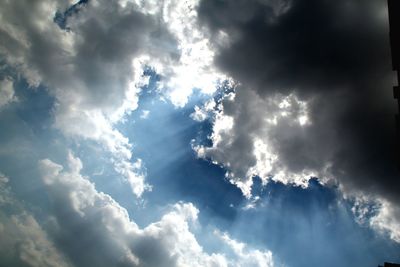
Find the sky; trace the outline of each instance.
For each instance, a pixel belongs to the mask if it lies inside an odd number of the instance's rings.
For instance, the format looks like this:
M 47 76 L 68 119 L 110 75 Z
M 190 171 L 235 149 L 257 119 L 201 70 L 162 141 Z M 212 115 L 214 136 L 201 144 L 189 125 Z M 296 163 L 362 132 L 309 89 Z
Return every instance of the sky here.
M 0 266 L 45 266 L 236 267 L 377 266 L 386 262 L 400 262 L 400 180 L 395 158 L 396 133 L 394 116 L 399 112 L 391 88 L 399 82 L 392 69 L 386 0 L 339 0 L 335 1 L 307 0 L 80 0 L 0 1 Z

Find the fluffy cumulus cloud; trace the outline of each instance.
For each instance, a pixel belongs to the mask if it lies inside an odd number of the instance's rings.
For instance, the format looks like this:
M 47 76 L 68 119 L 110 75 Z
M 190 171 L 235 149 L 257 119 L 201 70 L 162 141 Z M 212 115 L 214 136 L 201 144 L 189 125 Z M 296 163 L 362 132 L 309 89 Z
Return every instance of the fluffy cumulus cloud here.
M 68 27 L 68 31 L 53 21 L 57 10 L 62 12 L 68 8 L 67 3 L 52 1 L 31 2 L 27 1 L 18 3 L 7 1 L 2 3 L 1 28 L 1 45 L 0 52 L 10 65 L 22 73 L 32 87 L 44 84 L 55 97 L 57 102 L 54 111 L 55 121 L 54 126 L 69 136 L 96 140 L 112 153 L 118 171 L 127 179 L 136 195 L 140 195 L 146 187 L 142 177 L 135 172 L 136 167 L 131 163 L 130 146 L 127 138 L 113 128 L 112 121 L 125 112 L 136 108 L 136 90 L 133 67 L 133 58 L 148 42 L 148 35 L 156 29 L 154 19 L 137 11 L 131 6 L 124 9 L 116 2 L 103 3 L 98 1 L 74 11 L 74 16 L 68 15 L 63 18 Z
M 256 249 L 249 248 L 245 243 L 238 242 L 238 241 L 233 239 L 226 233 L 221 233 L 217 231 L 214 234 L 221 239 L 224 245 L 229 248 L 232 252 L 230 260 L 230 266 L 239 266 L 270 267 L 274 266 L 272 255 L 271 251 L 263 251 Z
M 114 128 L 114 124 L 122 119 L 124 115 L 136 109 L 140 88 L 148 82 L 142 76 L 144 68 L 149 66 L 155 69 L 162 78 L 159 85 L 161 92 L 177 106 L 183 106 L 194 88 L 198 88 L 205 92 L 213 92 L 219 80 L 226 79 L 212 67 L 213 54 L 208 41 L 201 32 L 197 22 L 196 1 L 185 2 L 179 1 L 148 2 L 138 1 L 111 1 L 93 0 L 74 3 L 61 1 L 19 2 L 7 1 L 3 2 L 1 12 L 0 53 L 7 63 L 24 76 L 32 87 L 43 84 L 56 99 L 54 111 L 54 126 L 69 137 L 95 140 L 111 153 L 115 168 L 131 186 L 134 193 L 139 196 L 149 187 L 145 182 L 141 170 L 140 161 L 133 161 L 129 140 Z M 2 85 L 1 106 L 10 101 L 13 95 L 5 80 Z
M 286 183 L 304 186 L 311 176 L 319 177 L 322 182 L 334 181 L 349 199 L 361 195 L 382 203 L 390 203 L 391 208 L 398 207 L 400 202 L 398 173 L 394 158 L 395 129 L 394 116 L 397 112 L 392 94 L 392 79 L 386 5 L 381 1 L 334 1 L 262 1 L 201 1 L 198 9 L 200 24 L 207 28 L 215 51 L 214 62 L 219 69 L 232 76 L 240 85 L 236 87 L 234 96 L 227 96 L 211 116 L 213 121 L 212 147 L 194 147 L 199 155 L 224 166 L 229 180 L 240 187 L 245 194 L 249 196 L 253 176 L 260 176 L 264 182 L 273 179 Z M 387 221 L 389 206 L 382 204 L 382 213 L 371 222 L 378 228 L 393 231 L 392 236 L 398 234 L 395 217 Z
M 253 249 L 224 235 L 222 237 L 226 245 L 232 248 L 232 253 L 239 261 L 233 261 L 224 254 L 218 253 L 209 254 L 203 251 L 190 229 L 190 225 L 197 222 L 198 209 L 190 203 L 177 203 L 170 208 L 170 212 L 166 213 L 158 222 L 153 223 L 142 229 L 133 221 L 129 217 L 127 211 L 116 202 L 107 194 L 97 191 L 94 185 L 85 177 L 80 174 L 82 166 L 81 161 L 70 154 L 68 162 L 68 170 L 64 170 L 63 166 L 46 159 L 39 162 L 43 180 L 46 185 L 54 211 L 49 232 L 56 242 L 76 266 L 86 266 L 91 265 L 104 266 L 245 266 L 239 264 L 247 262 L 252 266 L 272 266 L 273 262 L 271 252 Z M 85 253 L 78 253 L 84 248 Z M 74 232 L 78 235 L 70 235 Z

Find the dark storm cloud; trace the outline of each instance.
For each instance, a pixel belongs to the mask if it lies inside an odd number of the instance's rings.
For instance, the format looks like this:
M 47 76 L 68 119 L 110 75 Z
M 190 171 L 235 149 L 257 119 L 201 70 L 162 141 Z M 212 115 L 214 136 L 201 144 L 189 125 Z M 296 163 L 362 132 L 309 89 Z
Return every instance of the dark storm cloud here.
M 394 126 L 395 104 L 391 94 L 392 78 L 385 1 L 315 1 L 226 1 L 201 1 L 198 9 L 200 22 L 208 28 L 217 51 L 215 63 L 220 69 L 228 73 L 242 84 L 237 90 L 253 90 L 265 100 L 276 93 L 285 94 L 294 93 L 302 99 L 309 101 L 309 108 L 311 124 L 301 130 L 292 128 L 288 123 L 280 122 L 269 134 L 269 138 L 284 165 L 290 170 L 315 169 L 321 168 L 327 162 L 331 163 L 330 171 L 344 186 L 344 190 L 361 190 L 365 193 L 377 194 L 398 202 L 400 185 L 394 159 L 393 147 L 395 132 Z M 232 112 L 235 122 L 233 133 L 247 131 L 242 129 L 247 124 L 252 121 L 261 128 L 262 122 L 263 107 L 245 116 L 238 115 L 243 108 Z M 249 95 L 239 91 L 235 103 L 247 105 L 252 104 L 240 95 Z M 227 40 L 221 42 L 219 38 L 221 31 L 228 35 Z M 256 127 L 252 127 L 247 135 L 259 131 Z
M 361 1 L 297 1 L 285 4 L 290 6 L 286 11 L 282 9 L 282 14 L 275 12 L 271 1 L 203 1 L 199 8 L 199 15 L 203 22 L 214 32 L 221 30 L 225 31 L 230 35 L 231 45 L 227 47 L 220 47 L 216 64 L 240 80 L 263 93 L 267 90 L 276 90 L 280 92 L 297 88 L 302 92 L 307 91 L 334 89 L 340 86 L 347 86 L 349 82 L 362 84 L 366 82 L 365 76 L 376 72 L 376 64 L 387 64 L 388 57 L 387 44 L 387 31 L 376 13 L 382 7 L 375 1 L 368 3 Z

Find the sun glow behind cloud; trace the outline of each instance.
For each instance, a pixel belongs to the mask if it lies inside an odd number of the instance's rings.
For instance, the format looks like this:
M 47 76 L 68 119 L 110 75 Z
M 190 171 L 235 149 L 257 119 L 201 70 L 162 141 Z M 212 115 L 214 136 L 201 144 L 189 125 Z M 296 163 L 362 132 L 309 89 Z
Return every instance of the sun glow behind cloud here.
M 394 197 L 386 197 L 380 192 L 369 192 L 373 185 L 357 188 L 351 176 L 345 176 L 348 165 L 340 165 L 345 134 L 337 139 L 334 132 L 346 133 L 337 116 L 337 99 L 348 100 L 346 108 L 352 111 L 352 96 L 335 88 L 352 83 L 352 79 L 330 84 L 336 89 L 313 90 L 337 74 L 338 80 L 349 78 L 336 68 L 340 61 L 328 66 L 310 51 L 293 54 L 291 44 L 278 43 L 289 35 L 280 36 L 281 24 L 293 22 L 284 18 L 306 11 L 304 2 L 261 0 L 228 2 L 220 5 L 213 0 L 119 1 L 96 0 L 67 2 L 46 0 L 39 2 L 2 2 L 0 14 L 0 53 L 1 57 L 0 96 L 0 122 L 5 130 L 0 135 L 0 189 L 5 192 L 0 199 L 0 233 L 12 233 L 0 242 L 0 250 L 7 247 L 14 248 L 7 260 L 37 266 L 48 265 L 101 266 L 245 266 L 277 266 L 287 262 L 293 265 L 298 255 L 309 255 L 300 261 L 302 266 L 309 266 L 325 257 L 332 259 L 328 264 L 343 263 L 318 246 L 326 248 L 332 238 L 332 254 L 346 255 L 330 231 L 346 236 L 354 232 L 350 240 L 343 240 L 346 250 L 362 243 L 362 251 L 351 258 L 365 264 L 358 256 L 377 250 L 370 260 L 383 259 L 383 255 L 394 258 L 399 240 L 399 208 Z M 315 6 L 324 10 L 331 4 L 314 2 Z M 21 247 L 15 246 L 15 237 L 23 240 Z M 294 69 L 281 65 L 286 59 Z M 53 257 L 45 258 L 42 251 L 50 253 Z M 311 72 L 317 81 L 307 79 Z M 79 242 L 88 250 L 82 253 Z M 264 33 L 273 37 L 264 41 Z M 80 233 L 79 240 L 70 233 Z M 390 238 L 394 243 L 383 245 Z M 331 97 L 321 97 L 323 91 Z

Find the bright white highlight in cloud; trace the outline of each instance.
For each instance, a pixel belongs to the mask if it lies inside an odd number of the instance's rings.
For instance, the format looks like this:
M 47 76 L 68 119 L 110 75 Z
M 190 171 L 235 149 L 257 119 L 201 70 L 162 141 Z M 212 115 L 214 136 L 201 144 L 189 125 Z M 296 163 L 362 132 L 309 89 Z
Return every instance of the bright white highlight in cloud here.
M 73 137 L 79 142 L 79 138 L 95 140 L 111 153 L 115 168 L 131 185 L 135 195 L 140 196 L 148 187 L 138 169 L 140 162 L 132 162 L 131 146 L 128 140 L 114 127 L 115 123 L 123 120 L 125 115 L 136 109 L 141 86 L 148 84 L 148 78 L 143 78 L 142 72 L 146 66 L 153 67 L 162 78 L 159 84 L 160 93 L 168 97 L 175 106 L 183 107 L 195 87 L 206 93 L 214 92 L 219 81 L 227 79 L 224 75 L 217 72 L 213 65 L 214 53 L 208 40 L 198 26 L 196 8 L 198 1 L 180 1 L 174 0 L 159 2 L 129 1 L 114 1 L 94 0 L 81 7 L 79 11 L 64 17 L 68 30 L 61 29 L 53 20 L 56 11 L 62 12 L 68 8 L 66 2 L 45 0 L 38 2 L 27 1 L 24 5 L 9 1 L 3 5 L 0 20 L 3 40 L 9 40 L 0 46 L 0 54 L 4 55 L 8 63 L 20 71 L 32 86 L 45 85 L 51 94 L 55 96 L 57 104 L 54 110 L 55 126 L 68 136 Z M 1 106 L 12 100 L 12 94 L 10 84 L 4 81 L 1 90 Z M 21 18 L 19 14 L 25 10 L 29 10 L 29 14 Z
M 213 125 L 211 137 L 212 147 L 195 146 L 194 149 L 199 157 L 209 159 L 215 164 L 220 164 L 227 169 L 226 176 L 230 182 L 238 186 L 246 197 L 251 198 L 251 187 L 253 183 L 253 177 L 259 176 L 264 184 L 271 180 L 303 187 L 307 187 L 309 179 L 318 175 L 321 170 L 304 169 L 297 172 L 290 171 L 281 160 L 278 146 L 282 145 L 277 138 L 289 139 L 291 135 L 301 134 L 303 127 L 307 127 L 311 122 L 308 113 L 307 103 L 298 99 L 294 94 L 266 99 L 259 98 L 254 92 L 239 87 L 236 92 L 227 94 L 216 108 L 207 103 L 205 107 L 196 109 L 192 117 L 197 120 L 205 119 L 206 111 L 213 114 Z
M 241 266 L 264 267 L 273 267 L 274 265 L 272 254 L 270 251 L 262 251 L 255 249 L 250 248 L 245 244 L 231 238 L 229 236 L 227 233 L 221 233 L 215 230 L 214 234 L 222 240 L 225 245 L 232 251 L 229 258 L 229 266 Z
M 194 109 L 195 109 L 193 113 L 189 116 L 194 120 L 200 122 L 205 120 L 211 115 L 214 110 L 216 106 L 216 104 L 214 100 L 213 99 L 208 101 L 201 107 L 200 107 L 196 105 Z
M 227 79 L 227 76 L 221 73 L 215 68 L 213 63 L 214 55 L 211 45 L 206 35 L 200 28 L 198 24 L 196 9 L 200 1 L 196 0 L 184 1 L 175 0 L 160 1 L 136 1 L 143 11 L 158 16 L 175 39 L 176 43 L 176 51 L 172 51 L 179 58 L 174 61 L 164 58 L 151 58 L 148 64 L 153 67 L 163 78 L 160 82 L 160 86 L 174 105 L 181 107 L 185 105 L 194 88 L 199 89 L 202 93 L 210 94 L 214 92 L 219 83 Z
M 376 215 L 370 219 L 370 225 L 375 229 L 384 233 L 388 233 L 391 239 L 399 243 L 400 243 L 400 208 L 389 201 L 381 200 L 379 204 L 379 209 Z
M 6 78 L 0 81 L 0 108 L 1 108 L 11 102 L 16 101 L 16 98 L 14 94 L 14 90 L 13 81 L 7 78 Z
M 378 197 L 367 196 L 360 193 L 355 195 L 346 196 L 354 200 L 354 204 L 352 208 L 353 213 L 356 217 L 358 223 L 362 225 L 369 225 L 370 227 L 383 234 L 387 234 L 391 239 L 399 243 L 400 243 L 400 226 L 398 222 L 400 221 L 400 208 L 396 205 L 389 201 L 385 199 Z
M 212 146 L 192 146 L 199 158 L 207 159 L 216 164 L 223 166 L 226 170 L 226 178 L 233 184 L 240 188 L 244 196 L 254 201 L 251 190 L 255 176 L 260 177 L 264 185 L 270 180 L 289 185 L 299 186 L 307 188 L 310 178 L 317 177 L 322 184 L 337 184 L 344 195 L 354 196 L 354 189 L 350 191 L 339 183 L 331 171 L 331 165 L 329 157 L 321 159 L 317 165 L 311 154 L 319 148 L 314 147 L 308 142 L 310 133 L 305 131 L 313 122 L 309 115 L 309 109 L 307 101 L 302 101 L 295 95 L 281 96 L 277 95 L 266 99 L 261 98 L 254 92 L 238 87 L 235 93 L 228 94 L 221 102 L 210 108 L 208 103 L 203 107 L 196 108 L 191 118 L 198 121 L 211 118 L 213 125 L 211 137 Z M 400 242 L 400 210 L 395 203 L 378 196 L 368 196 L 358 192 L 353 210 L 358 222 L 368 225 L 379 232 L 386 233 L 396 242 Z M 313 163 L 308 166 L 303 164 L 298 165 L 297 161 L 301 162 L 306 157 L 303 161 Z M 250 209 L 254 207 L 253 201 L 245 208 Z M 290 150 L 287 144 L 291 144 L 297 150 Z M 319 157 L 325 157 L 322 153 Z

